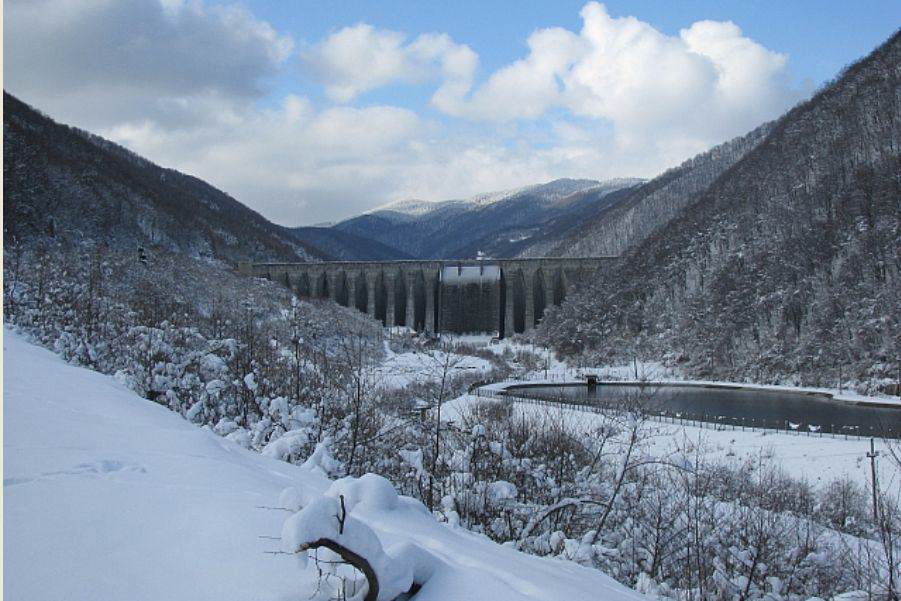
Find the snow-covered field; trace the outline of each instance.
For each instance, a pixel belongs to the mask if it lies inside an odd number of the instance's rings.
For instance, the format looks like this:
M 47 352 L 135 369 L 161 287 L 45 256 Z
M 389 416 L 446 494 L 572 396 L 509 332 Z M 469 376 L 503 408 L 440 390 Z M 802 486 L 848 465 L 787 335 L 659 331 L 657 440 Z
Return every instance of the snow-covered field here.
M 813 436 L 768 430 L 746 431 L 726 429 L 719 430 L 708 427 L 651 422 L 652 452 L 662 456 L 673 450 L 676 445 L 692 444 L 706 449 L 708 458 L 725 462 L 764 458 L 772 460 L 790 475 L 817 485 L 826 484 L 837 478 L 846 476 L 865 487 L 870 486 L 869 461 L 866 456 L 869 449 L 869 440 L 862 438 L 847 439 Z M 604 418 L 595 413 L 577 409 L 550 407 L 518 402 L 514 405 L 518 414 L 547 414 L 576 426 L 588 429 Z M 887 492 L 901 485 L 901 474 L 888 458 L 884 443 L 877 440 L 877 447 L 884 459 L 878 462 L 880 482 Z M 473 395 L 464 395 L 445 404 L 444 414 L 448 420 L 458 419 L 470 404 L 487 401 Z
M 140 398 L 108 376 L 72 366 L 7 329 L 4 338 L 4 596 L 9 599 L 74 600 L 225 599 L 316 599 L 317 572 L 311 562 L 303 569 L 295 556 L 266 553 L 280 549 L 278 538 L 289 512 L 273 509 L 286 487 L 295 487 L 307 498 L 320 498 L 333 483 L 312 470 L 258 455 L 193 425 L 160 406 Z M 597 571 L 558 560 L 527 556 L 466 531 L 438 523 L 416 502 L 402 497 L 397 503 L 367 502 L 365 496 L 352 507 L 350 515 L 372 528 L 389 553 L 403 542 L 420 558 L 418 567 L 431 575 L 416 597 L 419 601 L 476 599 L 505 600 L 639 599 L 643 598 Z
M 433 350 L 426 352 L 411 352 L 396 353 L 385 344 L 385 358 L 375 370 L 377 379 L 379 383 L 390 389 L 400 389 L 416 382 L 423 382 L 440 380 L 444 366 L 448 364 L 449 370 L 448 376 L 453 376 L 471 373 L 481 375 L 489 372 L 492 368 L 492 364 L 485 359 L 470 355 L 450 353 L 450 356 L 442 350 Z

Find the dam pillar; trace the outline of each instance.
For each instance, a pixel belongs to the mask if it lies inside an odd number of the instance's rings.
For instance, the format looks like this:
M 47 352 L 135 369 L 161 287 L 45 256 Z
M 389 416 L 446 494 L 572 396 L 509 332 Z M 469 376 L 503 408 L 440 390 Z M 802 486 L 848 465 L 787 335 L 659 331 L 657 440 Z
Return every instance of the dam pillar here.
M 297 284 L 299 295 L 308 298 L 312 296 L 311 287 L 312 286 L 311 279 L 307 271 L 302 271 L 297 276 Z
M 513 270 L 505 270 L 504 276 L 505 296 L 503 322 L 504 338 L 511 337 L 515 334 L 515 311 L 514 298 L 515 286 Z
M 333 302 L 338 303 L 338 293 L 337 289 L 338 277 L 338 273 L 334 271 L 326 271 L 326 277 L 328 284 L 328 295 L 329 299 Z
M 524 314 L 524 333 L 528 333 L 534 328 L 535 322 L 534 284 L 535 274 L 534 270 L 527 268 L 523 268 Z
M 432 270 L 426 270 L 424 275 L 425 291 L 425 320 L 424 328 L 427 334 L 434 334 L 435 328 L 435 301 L 437 274 Z
M 396 273 L 392 271 L 386 271 L 384 274 L 384 280 L 386 291 L 386 309 L 385 326 L 390 328 L 396 325 L 395 317 L 396 311 L 395 303 L 396 299 Z
M 367 304 L 366 307 L 366 312 L 368 316 L 374 319 L 376 315 L 376 298 L 377 272 L 368 271 L 363 275 L 365 276 Z
M 354 309 L 357 309 L 357 281 L 358 273 L 352 272 L 345 273 L 347 290 L 347 307 Z
M 568 296 L 574 286 L 574 278 L 571 274 L 571 271 L 565 268 L 561 269 L 561 277 L 564 296 Z
M 406 272 L 404 273 L 406 288 L 406 307 L 405 326 L 411 329 L 415 329 L 415 296 L 416 272 Z
M 294 294 L 294 295 L 299 297 L 303 295 L 302 277 L 303 275 L 302 273 L 298 273 L 293 275 L 287 273 L 285 277 L 287 286 Z
M 317 269 L 312 269 L 307 271 L 308 277 L 310 284 L 310 297 L 316 299 L 322 297 L 322 271 Z
M 544 294 L 544 311 L 542 318 L 554 304 L 555 290 L 556 283 L 555 272 L 546 267 L 542 269 Z

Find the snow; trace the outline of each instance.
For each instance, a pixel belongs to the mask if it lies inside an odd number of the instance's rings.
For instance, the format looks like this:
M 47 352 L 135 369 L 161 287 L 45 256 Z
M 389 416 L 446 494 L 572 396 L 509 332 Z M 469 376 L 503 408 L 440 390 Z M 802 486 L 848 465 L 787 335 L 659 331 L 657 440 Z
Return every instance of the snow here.
M 490 483 L 488 486 L 488 494 L 491 499 L 495 501 L 502 501 L 512 499 L 516 499 L 517 493 L 517 489 L 515 485 L 506 481 L 501 480 Z
M 386 511 L 395 510 L 398 506 L 398 495 L 389 481 L 382 477 L 375 474 L 366 474 L 359 478 L 343 478 L 335 481 L 330 487 L 328 493 L 335 497 L 344 495 L 347 509 L 351 510 L 359 505 L 363 505 Z
M 261 451 L 263 455 L 280 460 L 286 460 L 292 453 L 310 443 L 311 433 L 307 428 L 287 431 L 285 434 L 269 442 Z
M 426 581 L 416 601 L 479 599 L 568 601 L 596 597 L 612 601 L 644 598 L 597 571 L 559 560 L 524 555 L 475 534 L 437 522 L 418 502 L 392 494 L 376 476 L 333 483 L 318 472 L 248 451 L 207 429 L 198 428 L 162 407 L 138 397 L 113 378 L 70 365 L 7 329 L 4 338 L 5 447 L 4 462 L 4 596 L 11 599 L 114 599 L 269 600 L 308 599 L 316 589 L 317 573 L 312 565 L 302 568 L 293 554 L 266 554 L 282 549 L 277 539 L 291 513 L 279 508 L 300 509 L 342 490 L 358 532 L 371 531 L 385 554 L 397 559 L 398 574 L 410 571 L 415 580 Z M 320 518 L 336 507 L 325 499 L 316 511 Z M 397 588 L 392 576 L 385 584 Z
M 409 450 L 405 449 L 398 450 L 398 453 L 404 461 L 406 463 L 413 468 L 418 476 L 420 476 L 424 473 L 423 458 L 423 453 L 422 449 Z
M 378 597 L 379 601 L 390 601 L 400 594 L 409 590 L 413 582 L 414 566 L 385 552 L 377 535 L 369 526 L 352 515 L 354 508 L 363 505 L 383 511 L 393 511 L 398 509 L 398 497 L 393 487 L 387 480 L 373 474 L 368 474 L 359 479 L 347 478 L 335 482 L 325 494 L 315 499 L 285 521 L 281 538 L 283 551 L 297 554 L 320 539 L 328 539 L 365 558 L 369 563 L 377 577 L 380 587 Z
M 325 476 L 327 476 L 335 471 L 337 467 L 337 463 L 332 457 L 329 450 L 331 439 L 327 437 L 317 444 L 312 455 L 307 458 L 302 465 L 303 468 Z
M 375 370 L 377 382 L 390 389 L 401 389 L 417 382 L 437 381 L 441 378 L 444 365 L 448 361 L 447 354 L 441 350 L 434 350 L 426 352 L 412 352 L 395 353 L 385 344 L 385 358 Z M 470 373 L 489 373 L 493 367 L 490 361 L 479 357 L 452 353 L 449 360 L 450 370 L 449 377 Z

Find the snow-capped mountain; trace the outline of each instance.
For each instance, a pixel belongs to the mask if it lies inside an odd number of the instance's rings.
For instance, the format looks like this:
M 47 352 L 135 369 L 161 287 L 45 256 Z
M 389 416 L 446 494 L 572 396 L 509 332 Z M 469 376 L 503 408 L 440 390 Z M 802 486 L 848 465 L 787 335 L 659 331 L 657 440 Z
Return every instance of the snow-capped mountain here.
M 430 202 L 419 200 L 403 200 L 388 204 L 338 224 L 334 228 L 374 240 L 412 256 L 427 258 L 472 258 L 480 251 L 489 256 L 513 256 L 537 239 L 563 229 L 567 229 L 618 198 L 614 193 L 641 184 L 641 179 L 618 179 L 602 182 L 580 179 L 559 179 L 547 183 L 482 194 L 465 199 Z

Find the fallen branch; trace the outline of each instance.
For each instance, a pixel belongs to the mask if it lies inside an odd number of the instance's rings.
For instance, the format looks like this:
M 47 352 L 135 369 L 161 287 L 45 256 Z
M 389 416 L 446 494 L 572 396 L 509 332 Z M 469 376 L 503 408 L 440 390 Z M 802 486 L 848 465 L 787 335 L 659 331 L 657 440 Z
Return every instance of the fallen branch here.
M 306 550 L 324 547 L 332 551 L 338 555 L 348 564 L 352 566 L 362 573 L 366 579 L 368 584 L 368 591 L 364 601 L 377 601 L 379 590 L 379 583 L 375 572 L 367 559 L 336 542 L 327 538 L 321 538 L 317 540 L 300 546 L 299 552 L 305 552 Z

